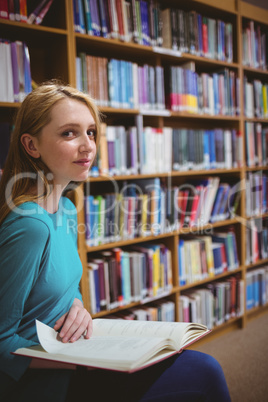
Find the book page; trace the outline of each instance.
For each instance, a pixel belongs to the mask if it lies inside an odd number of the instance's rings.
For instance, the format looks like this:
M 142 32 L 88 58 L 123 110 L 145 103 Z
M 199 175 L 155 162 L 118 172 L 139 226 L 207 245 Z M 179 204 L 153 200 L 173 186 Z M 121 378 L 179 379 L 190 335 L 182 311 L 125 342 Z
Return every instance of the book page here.
M 110 367 L 133 368 L 143 363 L 157 352 L 169 345 L 160 338 L 140 337 L 135 337 L 119 338 L 115 336 L 93 336 L 89 339 L 81 338 L 73 343 L 64 343 L 59 339 L 56 330 L 36 320 L 37 332 L 40 343 L 47 353 L 54 354 L 60 354 L 71 357 L 75 357 L 76 360 L 70 359 L 70 361 L 78 364 L 83 362 L 93 366 Z
M 93 319 L 93 336 L 110 336 L 131 337 L 129 336 L 140 337 L 161 338 L 171 340 L 173 346 L 178 352 L 188 341 L 188 334 L 191 330 L 191 341 L 205 332 L 207 328 L 200 324 L 196 324 L 180 322 L 170 322 L 148 321 L 117 320 L 110 319 Z

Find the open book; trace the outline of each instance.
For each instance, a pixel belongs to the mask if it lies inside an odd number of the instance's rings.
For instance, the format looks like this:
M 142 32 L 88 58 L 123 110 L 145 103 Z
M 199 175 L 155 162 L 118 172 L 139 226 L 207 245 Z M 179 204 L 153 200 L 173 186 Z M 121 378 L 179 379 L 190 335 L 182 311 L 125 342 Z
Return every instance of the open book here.
M 74 343 L 64 343 L 59 339 L 58 334 L 54 329 L 36 320 L 37 332 L 41 346 L 36 346 L 18 349 L 15 354 L 91 367 L 130 372 L 136 371 L 167 358 L 176 353 L 180 353 L 185 348 L 197 340 L 210 332 L 206 327 L 200 324 L 173 322 L 139 321 L 112 319 L 93 319 L 93 333 L 90 339 L 85 339 L 82 337 Z

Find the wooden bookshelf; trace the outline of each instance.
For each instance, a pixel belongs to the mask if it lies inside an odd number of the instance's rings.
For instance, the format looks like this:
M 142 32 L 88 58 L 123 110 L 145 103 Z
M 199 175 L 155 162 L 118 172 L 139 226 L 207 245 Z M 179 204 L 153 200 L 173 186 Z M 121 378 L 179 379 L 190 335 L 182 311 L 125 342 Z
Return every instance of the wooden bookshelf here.
M 161 111 L 143 111 L 136 109 L 113 108 L 99 106 L 106 123 L 112 125 L 121 120 L 133 125 L 134 118 L 141 114 L 145 124 L 152 124 L 156 127 L 219 128 L 229 128 L 238 130 L 242 133 L 243 149 L 243 163 L 241 167 L 226 169 L 175 171 L 164 173 L 90 177 L 86 183 L 78 187 L 72 195 L 78 210 L 78 222 L 81 226 L 85 224 L 84 207 L 85 184 L 100 186 L 111 180 L 119 182 L 128 181 L 136 182 L 141 179 L 158 177 L 171 180 L 172 183 L 185 183 L 193 178 L 220 176 L 222 180 L 236 179 L 242 182 L 246 177 L 247 173 L 261 170 L 267 173 L 268 166 L 247 167 L 245 157 L 245 122 L 260 123 L 268 126 L 268 118 L 247 118 L 243 112 L 243 83 L 244 77 L 257 78 L 266 83 L 268 82 L 268 71 L 243 65 L 242 31 L 245 21 L 252 20 L 261 25 L 268 35 L 268 11 L 260 9 L 240 0 L 197 0 L 188 2 L 172 0 L 160 0 L 161 6 L 181 8 L 187 11 L 195 10 L 211 18 L 220 18 L 233 24 L 233 46 L 234 56 L 232 62 L 221 61 L 186 53 L 179 55 L 170 49 L 158 49 L 154 47 L 125 42 L 115 39 L 108 39 L 74 32 L 72 1 L 67 0 L 57 0 L 40 26 L 32 25 L 0 19 L 1 37 L 11 41 L 20 40 L 25 41 L 29 47 L 32 77 L 37 84 L 49 79 L 58 78 L 76 87 L 76 56 L 80 51 L 94 56 L 113 57 L 139 63 L 148 63 L 155 66 L 164 66 L 179 65 L 192 60 L 200 70 L 208 73 L 212 71 L 226 68 L 237 73 L 241 84 L 239 92 L 241 112 L 239 116 L 227 116 L 185 113 L 167 110 Z M 178 298 L 185 291 L 193 290 L 207 284 L 225 279 L 235 275 L 242 279 L 246 291 L 246 275 L 248 270 L 268 265 L 268 258 L 246 266 L 246 229 L 244 224 L 246 217 L 245 191 L 243 191 L 238 216 L 233 219 L 228 219 L 201 227 L 185 228 L 153 236 L 133 238 L 89 247 L 86 243 L 85 233 L 78 233 L 78 249 L 83 267 L 83 274 L 81 282 L 81 290 L 86 308 L 90 308 L 87 272 L 87 260 L 91 253 L 111 249 L 115 247 L 126 247 L 144 242 L 151 244 L 163 243 L 172 251 L 173 289 L 165 294 L 111 310 L 97 313 L 96 317 L 102 316 L 162 299 L 175 301 L 175 318 L 179 320 Z M 239 258 L 239 267 L 220 275 L 179 287 L 178 272 L 178 256 L 177 245 L 181 236 L 186 237 L 191 234 L 229 227 L 235 227 Z M 13 122 L 14 115 L 20 104 L 14 103 L 0 102 L 0 121 Z M 249 312 L 245 309 L 241 316 L 234 318 L 217 328 L 217 333 L 231 324 L 245 325 Z M 266 219 L 268 214 L 263 214 L 259 216 Z M 257 307 L 260 310 L 267 307 Z M 243 299 L 246 303 L 246 294 Z

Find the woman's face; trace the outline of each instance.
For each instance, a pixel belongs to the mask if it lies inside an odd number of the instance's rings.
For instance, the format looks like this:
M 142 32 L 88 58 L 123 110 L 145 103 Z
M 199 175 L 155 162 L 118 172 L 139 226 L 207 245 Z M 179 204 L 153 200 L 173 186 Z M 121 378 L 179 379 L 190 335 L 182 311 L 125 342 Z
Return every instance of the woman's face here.
M 51 112 L 51 120 L 49 124 L 44 127 L 38 139 L 35 139 L 35 146 L 40 154 L 41 159 L 45 164 L 53 175 L 54 185 L 59 185 L 65 187 L 71 181 L 82 181 L 87 178 L 89 169 L 93 162 L 96 152 L 96 145 L 95 141 L 96 133 L 96 127 L 95 122 L 88 108 L 83 102 L 67 98 L 58 102 L 53 108 Z

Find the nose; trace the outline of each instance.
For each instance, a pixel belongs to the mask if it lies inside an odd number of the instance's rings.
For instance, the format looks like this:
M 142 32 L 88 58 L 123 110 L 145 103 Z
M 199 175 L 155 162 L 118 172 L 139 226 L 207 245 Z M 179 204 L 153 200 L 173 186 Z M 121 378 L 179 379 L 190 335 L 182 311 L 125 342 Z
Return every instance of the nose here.
M 80 152 L 90 152 L 94 151 L 95 147 L 95 143 L 94 138 L 91 138 L 86 131 L 80 138 L 81 139 L 80 146 L 79 148 Z

